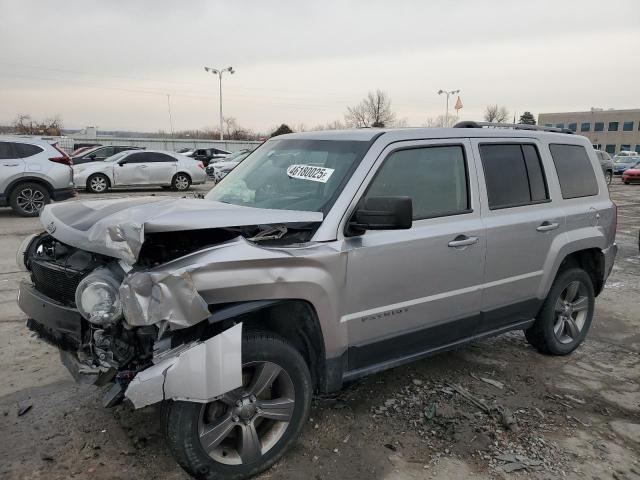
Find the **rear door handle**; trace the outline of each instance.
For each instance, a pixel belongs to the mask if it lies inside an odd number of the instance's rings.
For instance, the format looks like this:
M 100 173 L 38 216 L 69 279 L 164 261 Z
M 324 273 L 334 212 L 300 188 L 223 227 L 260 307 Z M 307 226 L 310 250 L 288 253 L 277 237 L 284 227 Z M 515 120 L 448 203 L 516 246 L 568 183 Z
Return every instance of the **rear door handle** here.
M 479 242 L 479 237 L 475 236 L 458 235 L 456 238 L 448 243 L 448 247 L 455 247 L 453 248 L 463 247 L 475 244 Z
M 138 167 L 141 168 L 147 168 L 147 165 L 142 164 Z
M 21 164 L 15 163 L 6 163 L 2 165 L 6 166 L 11 167 L 19 166 Z
M 540 226 L 539 226 L 535 229 L 539 232 L 545 232 L 553 230 L 559 228 L 559 223 L 555 222 L 544 221 Z

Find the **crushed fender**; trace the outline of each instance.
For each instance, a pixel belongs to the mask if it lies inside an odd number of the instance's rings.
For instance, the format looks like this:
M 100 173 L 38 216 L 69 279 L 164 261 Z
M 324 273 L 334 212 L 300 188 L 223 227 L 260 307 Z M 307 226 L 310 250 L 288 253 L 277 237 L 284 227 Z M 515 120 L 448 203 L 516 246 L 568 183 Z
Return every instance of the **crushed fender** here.
M 137 409 L 164 400 L 180 400 L 204 403 L 210 402 L 217 397 L 242 385 L 242 324 L 238 324 L 203 342 L 199 342 L 187 347 L 178 347 L 172 355 L 171 352 L 156 364 L 137 374 L 128 385 L 125 395 Z

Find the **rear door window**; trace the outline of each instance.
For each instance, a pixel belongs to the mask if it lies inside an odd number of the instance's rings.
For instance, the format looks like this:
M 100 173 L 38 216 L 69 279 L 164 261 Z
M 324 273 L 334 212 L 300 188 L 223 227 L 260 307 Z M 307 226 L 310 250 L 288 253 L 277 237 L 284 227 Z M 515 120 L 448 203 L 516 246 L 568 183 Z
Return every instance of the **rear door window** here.
M 479 147 L 484 173 L 489 205 L 491 210 L 533 204 L 548 201 L 549 197 L 546 180 L 538 151 L 535 145 L 514 143 L 510 144 L 484 144 Z
M 563 198 L 568 199 L 597 195 L 599 191 L 595 174 L 590 160 L 584 147 L 579 145 L 551 144 L 549 147 L 558 175 L 560 185 Z

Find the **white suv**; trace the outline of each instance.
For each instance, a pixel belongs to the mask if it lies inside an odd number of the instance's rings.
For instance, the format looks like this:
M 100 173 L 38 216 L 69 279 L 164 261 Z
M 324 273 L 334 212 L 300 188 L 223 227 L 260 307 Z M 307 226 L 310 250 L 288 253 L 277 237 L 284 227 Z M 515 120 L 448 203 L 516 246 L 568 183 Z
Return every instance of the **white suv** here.
M 0 136 L 0 206 L 10 206 L 19 214 L 23 216 L 37 216 L 43 207 L 52 200 L 58 201 L 73 197 L 76 193 L 73 181 L 72 162 L 67 154 L 54 145 L 40 139 L 25 137 Z

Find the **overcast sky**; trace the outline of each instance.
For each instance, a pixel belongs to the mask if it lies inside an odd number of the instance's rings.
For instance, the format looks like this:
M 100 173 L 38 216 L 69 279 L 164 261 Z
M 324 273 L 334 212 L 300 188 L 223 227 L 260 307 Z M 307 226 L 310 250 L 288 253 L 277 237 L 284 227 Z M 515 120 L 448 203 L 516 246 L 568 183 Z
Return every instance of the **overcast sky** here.
M 0 0 L 0 124 L 10 124 L 20 112 L 40 118 L 60 114 L 66 128 L 96 125 L 102 129 L 147 130 L 169 129 L 166 94 L 170 94 L 175 129 L 200 128 L 218 124 L 218 79 L 202 69 L 206 65 L 217 67 L 233 66 L 238 73 L 223 78 L 224 113 L 249 128 L 265 132 L 280 123 L 311 126 L 343 118 L 347 106 L 357 103 L 370 90 L 381 89 L 389 93 L 395 113 L 414 127 L 444 112 L 444 98 L 436 94 L 437 89 L 461 89 L 461 119 L 480 119 L 486 104 L 498 103 L 513 113 L 587 110 L 591 107 L 640 108 L 640 0 L 547 0 L 365 1 L 199 1 L 152 0 L 66 1 Z

